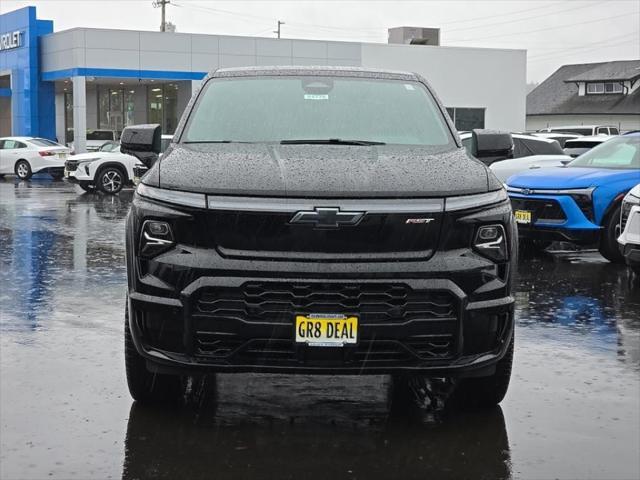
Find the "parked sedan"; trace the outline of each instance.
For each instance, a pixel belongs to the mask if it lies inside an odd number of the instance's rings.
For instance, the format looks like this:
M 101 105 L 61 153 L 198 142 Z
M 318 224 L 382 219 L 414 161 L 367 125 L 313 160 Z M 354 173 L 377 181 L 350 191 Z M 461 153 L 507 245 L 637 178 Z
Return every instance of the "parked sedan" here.
M 520 238 L 527 242 L 560 240 L 581 244 L 597 244 L 601 255 L 613 262 L 623 262 L 624 258 L 619 249 L 617 241 L 620 226 L 621 202 L 628 191 L 640 182 L 640 134 L 632 134 L 613 138 L 594 148 L 568 164 L 566 168 L 548 168 L 516 175 L 508 178 L 507 187 L 518 226 Z
M 492 171 L 501 182 L 505 183 L 508 178 L 514 174 L 532 169 L 537 169 L 545 167 L 559 167 L 571 161 L 571 157 L 564 154 L 558 142 L 554 140 L 525 134 L 512 134 L 513 146 L 513 158 L 505 159 L 493 159 L 489 163 L 485 159 L 481 159 Z M 469 152 L 471 147 L 471 132 L 464 132 L 460 134 L 463 145 Z
M 620 244 L 621 250 L 626 262 L 636 273 L 640 274 L 640 184 L 638 184 L 624 197 L 621 208 L 620 228 L 621 234 L 618 239 L 618 243 Z
M 15 175 L 22 180 L 28 180 L 35 173 L 47 173 L 56 178 L 62 178 L 64 170 L 64 163 L 69 153 L 69 149 L 48 139 L 32 137 L 2 137 L 0 141 L 0 177 L 7 175 Z

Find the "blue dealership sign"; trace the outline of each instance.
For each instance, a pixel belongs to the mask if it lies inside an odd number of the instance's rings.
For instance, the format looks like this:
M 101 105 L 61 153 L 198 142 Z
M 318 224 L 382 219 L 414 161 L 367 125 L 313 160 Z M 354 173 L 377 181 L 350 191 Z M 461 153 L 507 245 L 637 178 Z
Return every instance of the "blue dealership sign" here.
M 55 98 L 54 83 L 43 81 L 40 75 L 40 64 L 39 37 L 53 32 L 53 22 L 48 20 L 37 20 L 35 7 L 27 7 L 0 15 L 0 76 L 10 75 L 11 81 L 10 89 L 4 88 L 1 96 L 11 96 L 12 122 L 13 135 L 38 136 L 55 140 Z

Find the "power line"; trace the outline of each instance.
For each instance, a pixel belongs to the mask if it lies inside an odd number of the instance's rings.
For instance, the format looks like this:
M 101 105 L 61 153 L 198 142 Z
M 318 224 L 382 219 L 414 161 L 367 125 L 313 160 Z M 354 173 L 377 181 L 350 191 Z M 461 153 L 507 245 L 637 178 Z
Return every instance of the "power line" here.
M 458 28 L 449 30 L 446 30 L 446 33 L 451 33 L 451 32 L 483 28 L 503 25 L 509 23 L 516 23 L 522 21 L 529 20 L 537 18 L 547 17 L 550 15 L 555 15 L 566 12 L 571 11 L 576 12 L 575 6 L 567 9 L 552 12 L 546 11 L 548 12 L 542 14 L 529 16 L 517 19 L 497 22 L 469 27 Z M 582 7 L 584 9 L 592 7 L 597 5 L 602 6 L 601 2 L 598 1 Z
M 527 59 L 528 63 L 534 63 L 549 60 L 553 60 L 571 55 L 582 54 L 587 53 L 601 49 L 609 48 L 618 46 L 623 44 L 627 44 L 630 40 L 624 40 L 609 44 L 603 44 L 599 46 L 592 47 L 588 47 L 581 51 L 574 51 L 566 53 L 559 53 L 554 55 L 546 56 L 542 56 L 530 59 Z
M 584 44 L 580 47 L 570 47 L 576 49 L 587 49 L 595 45 L 601 45 L 610 43 L 611 41 L 628 37 L 634 37 L 640 33 L 637 31 L 629 32 L 624 34 L 618 35 L 611 37 L 604 41 L 597 41 Z M 550 52 L 540 54 L 531 56 L 528 57 L 528 60 L 534 59 L 542 57 L 552 56 L 556 56 L 558 53 Z M 559 47 L 553 50 L 565 50 L 567 47 Z M 574 53 L 573 51 L 568 54 Z
M 502 34 L 494 35 L 490 36 L 456 40 L 455 39 L 449 40 L 453 42 L 469 42 L 503 37 L 506 36 L 520 35 L 545 31 L 568 27 L 571 28 L 576 26 L 600 22 L 628 16 L 637 14 L 640 12 L 628 12 L 623 14 L 607 17 L 603 17 L 589 21 L 577 22 L 576 23 L 559 25 L 551 27 L 533 30 Z

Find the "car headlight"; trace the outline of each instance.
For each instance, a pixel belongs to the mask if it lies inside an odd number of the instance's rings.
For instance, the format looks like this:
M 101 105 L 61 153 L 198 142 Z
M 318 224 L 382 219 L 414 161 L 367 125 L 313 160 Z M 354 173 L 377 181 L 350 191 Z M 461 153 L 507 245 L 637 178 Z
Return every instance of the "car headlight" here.
M 78 164 L 78 169 L 83 168 L 86 174 L 89 175 L 89 168 L 90 164 L 101 159 L 96 157 L 97 158 L 92 158 L 81 160 Z
M 636 196 L 630 191 L 626 195 L 623 200 L 623 203 L 627 203 L 633 205 L 640 205 L 640 197 Z
M 140 239 L 140 247 L 139 251 L 141 256 L 147 258 L 151 258 L 171 249 L 175 244 L 171 227 L 166 221 L 146 220 L 143 224 Z
M 504 228 L 501 224 L 494 224 L 479 226 L 476 232 L 474 243 L 474 249 L 482 255 L 494 261 L 506 261 L 508 258 L 508 252 L 506 234 Z

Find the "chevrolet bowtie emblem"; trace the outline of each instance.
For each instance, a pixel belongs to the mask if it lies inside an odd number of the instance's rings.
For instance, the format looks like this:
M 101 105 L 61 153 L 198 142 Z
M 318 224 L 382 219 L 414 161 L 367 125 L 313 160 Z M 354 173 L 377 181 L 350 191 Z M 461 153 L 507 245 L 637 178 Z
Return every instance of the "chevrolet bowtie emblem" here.
M 358 212 L 342 211 L 338 208 L 328 207 L 317 207 L 312 211 L 299 211 L 293 216 L 289 223 L 294 224 L 299 224 L 312 226 L 318 228 L 338 228 L 341 226 L 352 226 L 357 224 L 364 216 L 364 212 Z

